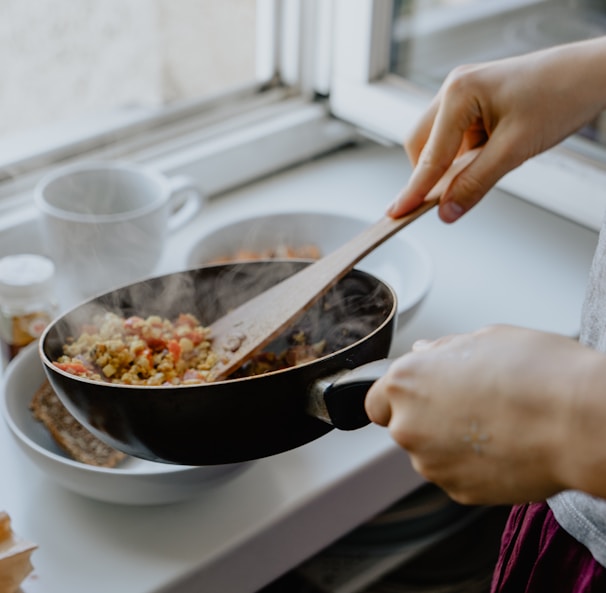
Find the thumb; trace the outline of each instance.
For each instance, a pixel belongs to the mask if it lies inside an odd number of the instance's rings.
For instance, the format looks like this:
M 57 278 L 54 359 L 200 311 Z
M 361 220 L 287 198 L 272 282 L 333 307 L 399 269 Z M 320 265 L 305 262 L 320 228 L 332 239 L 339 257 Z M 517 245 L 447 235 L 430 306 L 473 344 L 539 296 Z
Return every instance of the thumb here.
M 500 138 L 495 134 L 481 149 L 477 150 L 477 156 L 459 173 L 455 176 L 442 195 L 438 210 L 440 218 L 447 223 L 452 223 L 474 207 L 496 184 L 503 176 L 521 164 L 525 159 L 514 151 L 509 149 L 509 144 L 506 139 Z

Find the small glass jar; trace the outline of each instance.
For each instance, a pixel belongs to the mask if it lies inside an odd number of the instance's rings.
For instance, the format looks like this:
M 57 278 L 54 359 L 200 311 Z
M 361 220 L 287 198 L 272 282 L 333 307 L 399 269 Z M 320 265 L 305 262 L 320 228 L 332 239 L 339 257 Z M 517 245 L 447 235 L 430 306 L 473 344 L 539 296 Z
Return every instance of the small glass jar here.
M 0 261 L 0 342 L 2 346 L 2 355 L 4 363 L 9 362 L 25 346 L 38 339 L 57 312 L 57 304 L 54 289 L 55 265 L 48 257 L 32 254 L 20 254 L 3 257 Z

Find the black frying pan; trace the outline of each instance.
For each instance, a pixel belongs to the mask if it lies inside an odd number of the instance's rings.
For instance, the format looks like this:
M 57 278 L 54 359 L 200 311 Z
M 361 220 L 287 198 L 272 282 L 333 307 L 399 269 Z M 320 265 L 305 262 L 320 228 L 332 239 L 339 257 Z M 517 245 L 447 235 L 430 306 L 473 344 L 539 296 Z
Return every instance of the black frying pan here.
M 61 355 L 66 337 L 78 334 L 81 325 L 89 321 L 100 308 L 124 315 L 176 317 L 180 313 L 192 313 L 205 325 L 304 266 L 307 262 L 274 260 L 210 266 L 154 278 L 115 290 L 79 305 L 49 325 L 40 340 L 40 351 L 46 374 L 62 401 L 80 422 L 105 442 L 131 455 L 155 461 L 191 465 L 212 465 L 257 459 L 292 449 L 322 436 L 334 428 L 353 429 L 369 424 L 363 405 L 366 392 L 376 375 L 361 378 L 364 364 L 387 356 L 393 336 L 396 312 L 396 297 L 392 289 L 370 274 L 357 270 L 352 271 L 294 326 L 307 332 L 311 341 L 327 339 L 329 353 L 314 361 L 290 368 L 265 374 L 200 385 L 161 387 L 130 386 L 90 381 L 59 370 L 51 363 Z M 266 349 L 279 352 L 286 347 L 289 330 Z

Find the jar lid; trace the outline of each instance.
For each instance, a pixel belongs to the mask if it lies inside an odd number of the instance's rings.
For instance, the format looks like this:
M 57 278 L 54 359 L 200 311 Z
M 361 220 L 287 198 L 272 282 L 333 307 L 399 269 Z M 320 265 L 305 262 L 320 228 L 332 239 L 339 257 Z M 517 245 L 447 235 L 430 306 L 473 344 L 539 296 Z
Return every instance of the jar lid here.
M 55 269 L 53 261 L 46 257 L 34 254 L 18 254 L 4 257 L 0 259 L 0 299 L 15 301 L 27 299 L 52 291 L 52 285 Z

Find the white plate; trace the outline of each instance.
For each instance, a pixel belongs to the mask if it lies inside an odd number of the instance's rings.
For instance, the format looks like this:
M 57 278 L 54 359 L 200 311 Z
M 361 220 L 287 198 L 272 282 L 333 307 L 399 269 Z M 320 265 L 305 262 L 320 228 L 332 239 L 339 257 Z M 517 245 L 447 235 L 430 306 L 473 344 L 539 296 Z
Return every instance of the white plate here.
M 19 446 L 33 463 L 50 477 L 68 489 L 88 497 L 107 502 L 138 505 L 163 504 L 189 499 L 225 480 L 231 479 L 253 462 L 212 466 L 187 466 L 164 464 L 129 457 L 116 468 L 101 468 L 80 463 L 69 458 L 55 442 L 42 424 L 34 419 L 28 406 L 34 394 L 45 378 L 36 343 L 22 351 L 7 367 L 4 374 L 2 396 L 0 400 L 3 415 Z
M 254 252 L 282 245 L 293 247 L 314 244 L 326 255 L 369 226 L 370 222 L 353 216 L 318 212 L 301 211 L 297 212 L 285 212 L 241 219 L 216 228 L 201 237 L 188 253 L 187 266 L 193 268 L 203 265 L 217 258 L 230 256 L 240 249 L 248 249 Z M 428 292 L 433 278 L 433 268 L 431 258 L 425 249 L 404 235 L 405 229 L 372 252 L 357 264 L 357 268 L 371 273 L 391 286 L 396 293 L 398 301 L 398 328 L 410 319 Z

